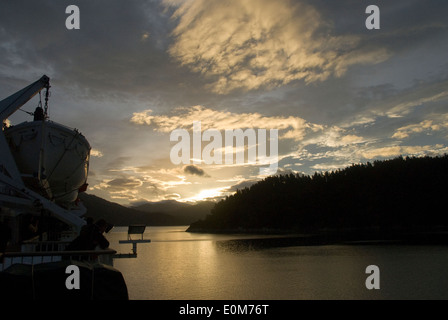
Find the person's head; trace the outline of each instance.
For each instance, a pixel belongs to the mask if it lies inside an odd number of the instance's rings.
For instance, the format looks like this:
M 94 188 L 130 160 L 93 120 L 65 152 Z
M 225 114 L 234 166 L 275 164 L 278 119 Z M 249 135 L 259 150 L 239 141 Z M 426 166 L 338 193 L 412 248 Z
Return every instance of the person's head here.
M 95 224 L 97 226 L 101 233 L 104 233 L 106 230 L 108 225 L 106 221 L 107 220 L 101 219 L 100 219 L 96 221 Z

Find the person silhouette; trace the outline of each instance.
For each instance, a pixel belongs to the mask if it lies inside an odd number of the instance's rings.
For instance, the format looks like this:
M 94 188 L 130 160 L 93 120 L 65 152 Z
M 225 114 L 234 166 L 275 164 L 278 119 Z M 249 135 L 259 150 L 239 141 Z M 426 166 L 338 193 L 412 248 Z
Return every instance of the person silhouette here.
M 37 106 L 33 115 L 34 117 L 34 121 L 40 121 L 44 120 L 45 116 L 44 117 L 44 112 L 42 107 L 38 106 L 38 108 Z
M 67 247 L 67 250 L 94 250 L 98 247 L 101 249 L 105 249 L 109 247 L 109 241 L 105 238 L 104 233 L 108 227 L 108 223 L 103 219 L 101 219 L 91 224 L 86 224 L 82 229 L 78 237 L 73 240 Z

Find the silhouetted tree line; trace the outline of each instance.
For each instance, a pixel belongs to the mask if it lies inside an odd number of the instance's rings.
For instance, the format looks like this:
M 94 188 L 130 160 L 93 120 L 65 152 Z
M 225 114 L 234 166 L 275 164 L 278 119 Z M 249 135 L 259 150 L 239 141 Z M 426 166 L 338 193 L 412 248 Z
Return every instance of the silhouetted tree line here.
M 263 230 L 293 230 L 303 232 L 312 232 L 322 230 L 349 230 L 376 229 L 380 230 L 393 229 L 413 230 L 431 227 L 448 227 L 448 217 L 445 199 L 448 195 L 448 155 L 436 157 L 399 157 L 394 159 L 363 164 L 355 164 L 347 168 L 331 172 L 315 173 L 311 176 L 296 174 L 288 174 L 271 176 L 249 187 L 239 190 L 234 194 L 217 203 L 206 219 L 191 224 L 190 231 Z

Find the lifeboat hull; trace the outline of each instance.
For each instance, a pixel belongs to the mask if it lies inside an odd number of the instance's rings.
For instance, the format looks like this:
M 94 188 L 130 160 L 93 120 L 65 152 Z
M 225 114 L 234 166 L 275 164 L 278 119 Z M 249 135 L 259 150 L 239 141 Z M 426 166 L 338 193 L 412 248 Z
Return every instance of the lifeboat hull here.
M 82 134 L 76 130 L 51 121 L 26 122 L 7 128 L 5 132 L 12 154 L 27 186 L 37 191 L 45 191 L 49 197 L 57 203 L 63 205 L 68 205 L 75 202 L 78 197 L 79 190 L 86 184 L 88 174 L 90 153 L 90 144 Z

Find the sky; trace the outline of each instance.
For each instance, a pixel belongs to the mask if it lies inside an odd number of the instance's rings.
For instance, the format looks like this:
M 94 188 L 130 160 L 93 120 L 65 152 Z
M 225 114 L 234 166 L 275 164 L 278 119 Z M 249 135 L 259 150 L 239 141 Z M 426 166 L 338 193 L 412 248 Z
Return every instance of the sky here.
M 448 152 L 448 2 L 443 0 L 418 1 L 414 0 L 374 1 L 348 0 L 136 0 L 81 1 L 17 0 L 0 2 L 0 99 L 4 98 L 46 75 L 50 77 L 51 89 L 49 112 L 51 120 L 80 130 L 92 145 L 87 192 L 124 205 L 133 205 L 147 201 L 175 200 L 182 201 L 216 200 L 265 178 L 266 163 L 260 156 L 254 161 L 209 162 L 201 151 L 194 154 L 194 142 L 200 141 L 199 151 L 213 146 L 214 155 L 225 155 L 225 130 L 252 130 L 258 134 L 266 129 L 267 136 L 258 136 L 255 144 L 246 141 L 247 149 L 266 146 L 268 152 L 275 149 L 270 143 L 277 141 L 278 174 L 291 173 L 310 174 L 341 169 L 351 165 L 404 156 L 437 156 Z M 182 140 L 182 146 L 191 144 L 186 163 L 174 163 L 172 154 L 180 142 L 171 136 L 177 130 L 188 133 L 191 140 Z M 79 7 L 79 29 L 68 29 L 65 24 L 73 12 L 65 13 L 69 4 Z M 368 29 L 365 22 L 372 14 L 365 11 L 370 4 L 379 8 L 379 29 Z M 28 114 L 18 111 L 9 120 L 12 125 L 31 120 Z M 39 101 L 37 96 L 21 108 L 25 111 L 33 111 Z M 199 137 L 193 133 L 194 123 L 200 123 Z M 207 131 L 214 133 L 214 140 L 204 138 Z M 269 134 L 272 130 L 278 131 L 278 138 Z

